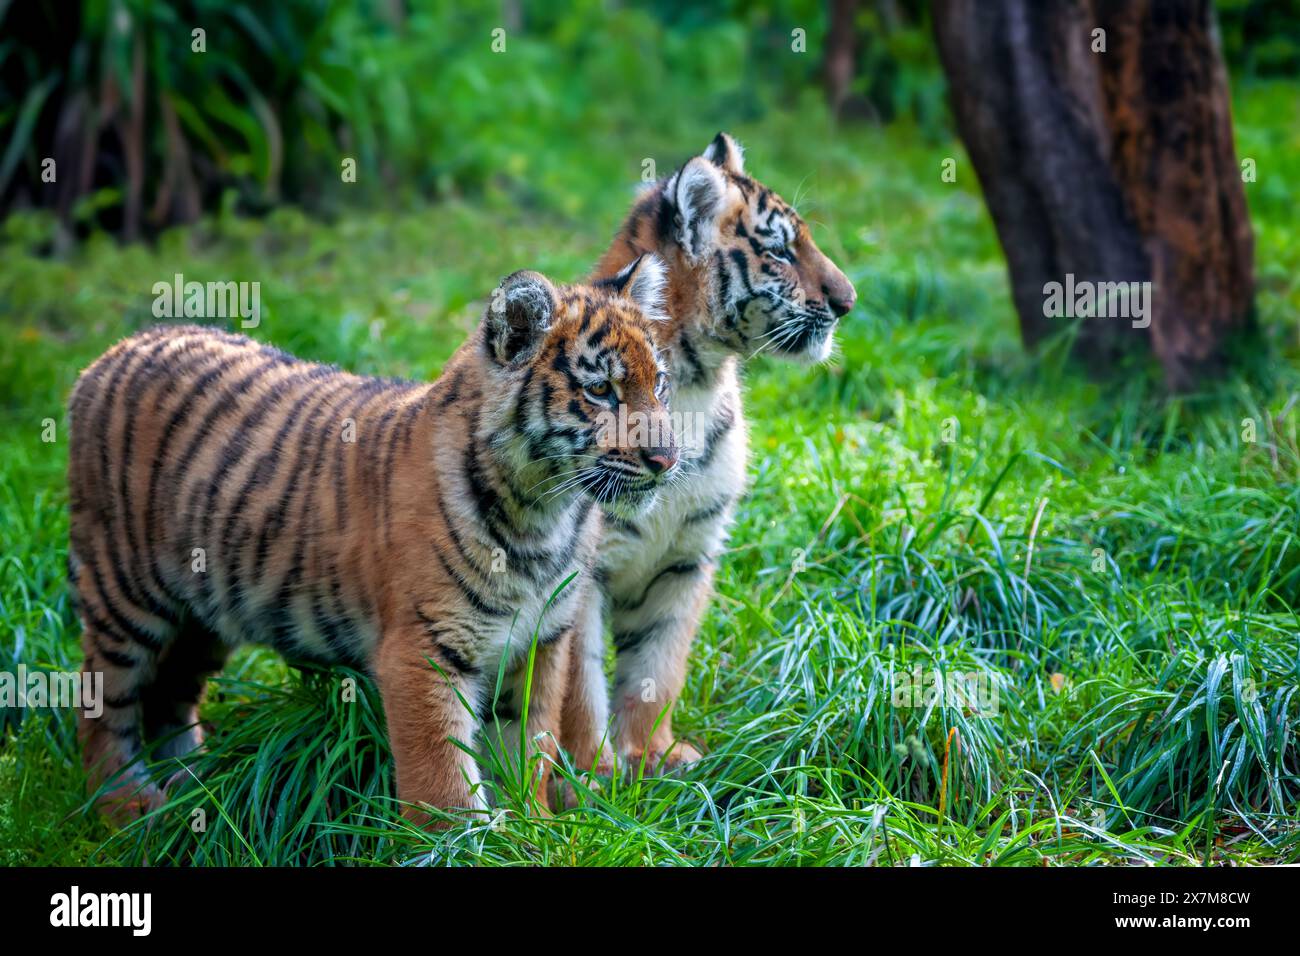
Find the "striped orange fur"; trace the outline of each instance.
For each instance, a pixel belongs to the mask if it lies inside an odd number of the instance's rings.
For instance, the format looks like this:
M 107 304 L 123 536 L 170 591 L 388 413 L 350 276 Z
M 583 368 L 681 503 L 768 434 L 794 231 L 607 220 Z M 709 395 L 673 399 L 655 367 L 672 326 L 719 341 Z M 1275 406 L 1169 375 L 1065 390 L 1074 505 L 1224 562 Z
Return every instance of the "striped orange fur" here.
M 70 400 L 70 576 L 84 626 L 85 668 L 105 674 L 105 712 L 79 726 L 91 782 L 109 811 L 127 816 L 162 804 L 166 792 L 141 760 L 150 746 L 160 755 L 181 756 L 202 744 L 197 709 L 206 679 L 242 641 L 271 645 L 291 659 L 348 664 L 373 674 L 383 699 L 402 801 L 439 807 L 482 807 L 478 768 L 454 741 L 472 742 L 504 655 L 508 679 L 497 709 L 516 707 L 530 641 L 538 642 L 527 738 L 557 734 L 574 613 L 581 603 L 584 572 L 546 604 L 566 580 L 592 563 L 599 525 L 594 503 L 624 514 L 642 513 L 675 463 L 670 435 L 656 447 L 635 447 L 598 434 L 600 415 L 614 406 L 665 419 L 664 378 L 652 333 L 662 280 L 659 261 L 647 255 L 599 286 L 556 287 L 537 273 L 515 273 L 495 291 L 482 323 L 433 384 L 362 377 L 298 359 L 240 336 L 200 327 L 158 327 L 119 343 L 81 374 Z

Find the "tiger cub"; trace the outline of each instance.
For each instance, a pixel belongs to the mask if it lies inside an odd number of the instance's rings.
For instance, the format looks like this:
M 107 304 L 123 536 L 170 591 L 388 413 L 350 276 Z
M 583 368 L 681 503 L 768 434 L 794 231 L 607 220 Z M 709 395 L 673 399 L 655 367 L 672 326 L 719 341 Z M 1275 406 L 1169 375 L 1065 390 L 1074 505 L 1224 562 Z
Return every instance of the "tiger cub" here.
M 683 460 L 680 478 L 664 490 L 656 509 L 639 519 L 608 515 L 596 575 L 600 587 L 581 615 L 585 623 L 575 647 L 561 742 L 579 765 L 610 771 L 613 757 L 604 741 L 612 723 L 613 747 L 626 762 L 664 769 L 699 758 L 699 752 L 675 736 L 671 711 L 683 688 L 690 645 L 711 596 L 713 576 L 725 545 L 730 518 L 746 482 L 747 434 L 739 384 L 740 363 L 761 353 L 797 360 L 822 361 L 829 355 L 836 323 L 853 308 L 857 293 L 845 274 L 818 248 L 805 221 L 775 192 L 746 173 L 741 148 L 730 136 L 720 132 L 703 152 L 645 191 L 595 269 L 594 278 L 614 276 L 639 254 L 658 253 L 667 262 L 666 321 L 655 326 L 654 335 L 670 366 L 673 413 Z M 604 628 L 609 623 L 617 653 L 611 716 L 604 671 Z
M 304 361 L 239 336 L 199 327 L 158 327 L 121 342 L 82 373 L 70 398 L 70 576 L 84 626 L 86 669 L 104 673 L 105 708 L 78 728 L 91 783 L 106 810 L 124 819 L 160 806 L 165 794 L 141 766 L 146 746 L 163 756 L 182 756 L 202 743 L 197 708 L 206 680 L 243 641 L 271 645 L 290 659 L 352 665 L 373 675 L 383 699 L 401 801 L 447 808 L 483 808 L 478 768 L 455 741 L 472 742 L 504 658 L 507 677 L 496 707 L 519 707 L 529 646 L 538 641 L 526 738 L 554 757 L 573 621 L 585 572 L 594 559 L 599 505 L 630 517 L 645 512 L 677 462 L 665 401 L 666 377 L 652 337 L 664 279 L 660 260 L 644 255 L 599 286 L 555 286 L 536 272 L 517 272 L 501 282 L 478 328 L 432 384 L 363 377 Z M 663 426 L 624 434 L 605 427 L 616 409 Z M 544 802 L 547 759 L 541 760 L 536 792 Z

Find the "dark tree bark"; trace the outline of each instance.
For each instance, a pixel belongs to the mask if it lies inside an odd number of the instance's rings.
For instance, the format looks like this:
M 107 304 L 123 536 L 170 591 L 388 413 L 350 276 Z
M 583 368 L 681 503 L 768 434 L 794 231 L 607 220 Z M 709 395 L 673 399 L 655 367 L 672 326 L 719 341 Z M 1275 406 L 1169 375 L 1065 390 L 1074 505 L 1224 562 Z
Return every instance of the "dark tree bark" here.
M 823 66 L 823 78 L 828 104 L 834 117 L 841 117 L 856 70 L 857 44 L 855 33 L 855 21 L 857 9 L 857 0 L 831 0 Z
M 1228 336 L 1253 321 L 1253 244 L 1240 169 L 1233 146 L 1227 82 L 1210 0 L 934 0 L 935 28 L 958 128 L 975 168 L 1007 258 L 1023 339 L 1030 346 L 1061 330 L 1066 320 L 1045 315 L 1045 284 L 1075 282 L 1152 282 L 1150 328 L 1138 329 L 1124 319 L 1099 317 L 1083 320 L 1076 353 L 1098 367 L 1148 341 L 1162 364 L 1171 388 L 1186 388 L 1220 363 Z

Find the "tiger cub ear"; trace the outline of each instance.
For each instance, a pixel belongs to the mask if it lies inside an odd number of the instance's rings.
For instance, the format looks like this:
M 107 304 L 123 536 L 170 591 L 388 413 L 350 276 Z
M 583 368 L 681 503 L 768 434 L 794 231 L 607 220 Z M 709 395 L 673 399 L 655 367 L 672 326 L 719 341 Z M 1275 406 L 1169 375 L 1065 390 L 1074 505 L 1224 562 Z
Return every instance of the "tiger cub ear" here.
M 668 184 L 667 193 L 676 211 L 674 219 L 675 237 L 691 261 L 696 261 L 714 245 L 717 222 L 727 190 L 727 182 L 718 166 L 705 157 L 694 157 L 684 165 Z
M 540 273 L 529 271 L 518 271 L 505 278 L 493 292 L 484 317 L 485 340 L 491 355 L 498 364 L 508 364 L 527 357 L 540 343 L 553 321 L 556 309 L 556 291 L 550 281 Z
M 664 312 L 664 295 L 667 282 L 667 272 L 665 262 L 655 253 L 644 253 L 634 260 L 613 276 L 599 281 L 596 286 L 610 289 L 633 301 L 651 321 L 660 321 L 666 319 Z
M 730 173 L 737 175 L 744 175 L 744 163 L 743 148 L 729 134 L 720 131 L 706 148 L 702 155 L 716 165 Z

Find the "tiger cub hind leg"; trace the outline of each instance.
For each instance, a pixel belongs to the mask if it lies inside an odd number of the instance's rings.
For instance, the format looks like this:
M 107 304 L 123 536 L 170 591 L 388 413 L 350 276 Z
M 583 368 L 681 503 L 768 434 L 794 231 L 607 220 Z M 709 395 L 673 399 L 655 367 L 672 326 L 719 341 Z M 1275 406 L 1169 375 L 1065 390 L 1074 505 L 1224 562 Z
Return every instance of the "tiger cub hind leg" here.
M 119 824 L 159 809 L 166 803 L 168 788 L 187 770 L 176 762 L 201 746 L 204 739 L 197 711 L 207 679 L 223 665 L 228 650 L 216 636 L 200 627 L 186 626 L 156 653 L 114 646 L 114 635 L 90 625 L 84 630 L 85 674 L 104 674 L 103 710 L 96 718 L 83 713 L 79 719 L 79 732 L 90 791 L 100 809 Z
M 155 654 L 151 649 L 132 644 L 108 629 L 88 621 L 83 632 L 84 674 L 103 674 L 102 708 L 96 717 L 84 711 L 78 717 L 78 732 L 89 789 L 98 807 L 109 817 L 120 824 L 162 807 L 165 800 L 162 790 L 148 775 L 143 760 L 145 746 L 142 734 L 141 702 L 155 663 Z
M 150 756 L 159 759 L 181 758 L 191 753 L 203 744 L 204 736 L 198 713 L 208 678 L 222 670 L 230 649 L 217 635 L 191 618 L 182 625 L 177 637 L 159 655 L 152 682 L 144 688 L 141 698 L 142 722 L 146 744 L 150 746 Z
M 91 513 L 74 507 L 72 518 L 73 543 L 68 554 L 69 580 L 74 605 L 82 621 L 83 674 L 103 684 L 98 713 L 80 711 L 78 729 L 89 792 L 102 812 L 120 824 L 163 806 L 163 791 L 149 775 L 143 761 L 146 746 L 142 731 L 142 701 L 153 679 L 158 658 L 174 638 L 174 627 L 161 608 L 147 608 L 130 596 L 139 583 L 131 568 L 114 562 L 107 535 Z
M 207 677 L 221 668 L 228 650 L 216 635 L 192 621 L 172 625 L 133 605 L 90 568 L 77 567 L 86 580 L 73 580 L 83 620 L 84 673 L 104 675 L 100 714 L 81 713 L 78 732 L 90 791 L 101 809 L 120 824 L 164 806 L 167 787 L 157 778 L 182 771 L 157 763 L 188 755 L 203 742 L 197 713 Z

